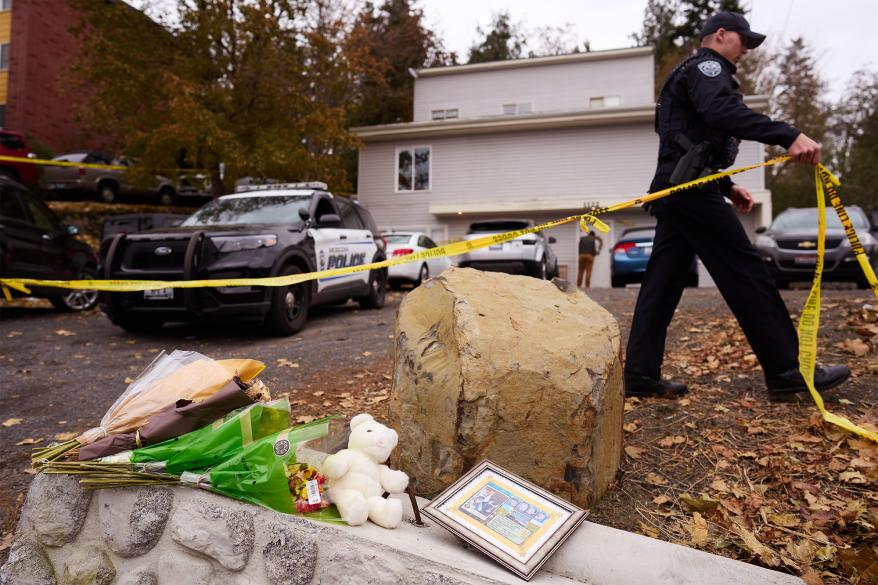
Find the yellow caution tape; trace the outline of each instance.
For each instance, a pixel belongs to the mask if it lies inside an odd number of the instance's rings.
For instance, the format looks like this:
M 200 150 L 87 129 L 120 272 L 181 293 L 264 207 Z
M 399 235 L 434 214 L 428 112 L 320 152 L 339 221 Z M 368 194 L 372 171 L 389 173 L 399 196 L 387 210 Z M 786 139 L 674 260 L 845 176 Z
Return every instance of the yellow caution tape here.
M 22 163 L 28 163 L 37 165 L 63 167 L 84 168 L 103 170 L 130 171 L 132 167 L 121 165 L 76 162 L 33 158 L 10 156 L 0 156 L 0 161 Z M 183 169 L 164 168 L 155 170 L 164 171 L 170 171 L 183 173 L 202 172 L 207 172 L 207 169 Z
M 838 180 L 822 165 L 818 165 L 815 172 L 818 214 L 818 235 L 817 262 L 811 289 L 802 312 L 798 327 L 799 347 L 799 368 L 811 395 L 821 414 L 823 420 L 863 437 L 878 442 L 878 433 L 863 429 L 846 418 L 832 413 L 826 410 L 823 399 L 814 386 L 814 376 L 816 363 L 817 341 L 821 308 L 820 293 L 824 262 L 826 221 L 825 212 L 825 190 L 829 192 L 831 202 L 841 220 L 854 252 L 858 258 L 866 258 L 866 275 L 873 290 L 878 297 L 878 284 L 852 223 L 841 202 L 835 187 L 839 185 Z
M 586 230 L 590 225 L 605 233 L 609 231 L 609 226 L 595 216 L 620 210 L 652 201 L 729 176 L 787 161 L 790 157 L 780 157 L 761 163 L 720 172 L 611 206 L 592 210 L 588 213 L 561 218 L 532 227 L 470 240 L 456 242 L 393 259 L 360 265 L 285 276 L 254 278 L 211 279 L 180 281 L 148 280 L 46 280 L 22 278 L 0 278 L 0 285 L 8 299 L 12 297 L 6 287 L 28 294 L 28 286 L 40 286 L 79 290 L 95 290 L 113 292 L 133 292 L 169 288 L 191 288 L 245 286 L 288 286 L 302 282 L 367 271 L 423 260 L 455 256 L 514 239 L 524 235 L 541 231 L 576 221 Z

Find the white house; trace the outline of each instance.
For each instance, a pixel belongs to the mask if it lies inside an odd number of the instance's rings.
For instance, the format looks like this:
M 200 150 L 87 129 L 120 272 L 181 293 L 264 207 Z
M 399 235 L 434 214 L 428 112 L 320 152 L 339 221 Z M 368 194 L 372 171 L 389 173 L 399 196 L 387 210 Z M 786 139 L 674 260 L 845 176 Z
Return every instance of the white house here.
M 658 140 L 654 130 L 654 71 L 651 47 L 591 52 L 560 56 L 425 69 L 416 72 L 413 122 L 354 128 L 362 142 L 359 159 L 358 198 L 372 213 L 382 230 L 419 230 L 440 241 L 462 237 L 471 221 L 495 217 L 522 217 L 540 222 L 578 213 L 593 206 L 608 206 L 646 193 L 654 170 Z M 605 249 L 596 263 L 592 286 L 610 286 L 610 250 L 624 228 L 655 223 L 646 212 L 638 208 L 601 216 L 612 229 L 604 238 Z M 752 214 L 741 217 L 750 232 L 771 220 L 771 204 L 762 169 L 739 175 L 735 181 L 750 189 L 757 203 Z M 573 281 L 577 268 L 578 225 L 570 224 L 552 230 L 562 275 Z M 744 142 L 736 163 L 742 165 L 764 160 L 763 146 L 757 143 Z M 766 98 L 757 97 L 746 100 L 755 109 L 767 108 Z M 711 283 L 702 267 L 702 283 Z

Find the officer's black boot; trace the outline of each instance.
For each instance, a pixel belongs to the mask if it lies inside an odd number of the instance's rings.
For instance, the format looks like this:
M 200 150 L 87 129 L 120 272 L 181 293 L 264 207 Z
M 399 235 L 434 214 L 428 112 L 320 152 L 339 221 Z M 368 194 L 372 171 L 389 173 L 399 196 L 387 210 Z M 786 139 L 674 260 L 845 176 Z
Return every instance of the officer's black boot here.
M 769 400 L 775 402 L 795 401 L 797 393 L 807 392 L 808 388 L 798 368 L 792 368 L 780 374 L 765 377 L 768 390 Z M 816 365 L 814 379 L 814 385 L 817 391 L 827 390 L 838 386 L 847 380 L 850 375 L 849 367 L 841 365 L 828 366 Z
M 625 373 L 624 377 L 625 385 L 625 393 L 626 397 L 655 397 L 675 399 L 688 393 L 688 389 L 685 384 L 673 382 L 669 380 L 658 380 L 644 376 Z

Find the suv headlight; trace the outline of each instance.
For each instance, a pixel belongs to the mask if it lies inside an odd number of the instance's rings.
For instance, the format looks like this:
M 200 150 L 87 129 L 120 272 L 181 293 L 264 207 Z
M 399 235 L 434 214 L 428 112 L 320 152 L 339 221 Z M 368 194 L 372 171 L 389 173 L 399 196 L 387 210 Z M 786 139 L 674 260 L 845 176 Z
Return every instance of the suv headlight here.
M 226 236 L 212 237 L 211 239 L 214 244 L 220 253 L 227 253 L 248 250 L 252 250 L 264 247 L 272 247 L 277 245 L 277 236 L 273 234 L 262 234 L 264 235 L 242 236 Z
M 755 243 L 757 247 L 769 248 L 773 248 L 777 247 L 776 241 L 769 236 L 763 234 L 758 236 L 757 237 Z

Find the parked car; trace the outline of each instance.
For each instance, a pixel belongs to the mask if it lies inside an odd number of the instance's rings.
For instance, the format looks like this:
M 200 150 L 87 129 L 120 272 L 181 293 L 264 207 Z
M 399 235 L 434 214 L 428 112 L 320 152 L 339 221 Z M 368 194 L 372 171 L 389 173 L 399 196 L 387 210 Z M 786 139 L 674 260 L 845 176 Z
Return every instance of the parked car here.
M 28 188 L 34 188 L 38 185 L 39 170 L 36 164 L 22 162 L 0 161 L 0 175 L 4 175 Z M 23 134 L 5 130 L 0 130 L 0 155 L 25 158 L 35 158 L 34 154 L 29 149 Z
M 440 257 L 418 262 L 413 262 L 392 266 L 388 270 L 389 283 L 393 287 L 397 287 L 402 284 L 407 283 L 417 286 L 432 276 L 436 276 L 451 265 L 450 259 L 446 257 Z M 383 235 L 387 248 L 387 255 L 389 259 L 394 259 L 438 247 L 436 243 L 425 234 L 418 232 L 390 232 Z
M 529 275 L 537 278 L 548 279 L 558 275 L 558 264 L 556 255 L 549 244 L 557 242 L 554 237 L 546 237 L 542 232 L 536 232 L 505 242 L 500 243 L 459 256 L 458 266 L 486 270 Z M 470 225 L 464 240 L 471 240 L 494 234 L 529 228 L 535 225 L 532 220 L 512 219 L 494 219 L 475 222 Z
M 648 262 L 652 252 L 655 233 L 655 226 L 641 226 L 626 229 L 613 248 L 611 259 L 611 286 L 615 288 L 624 287 L 628 284 L 642 283 Z M 691 287 L 698 287 L 698 271 L 697 260 L 693 259 L 687 279 L 686 286 Z
M 148 185 L 136 184 L 128 180 L 127 171 L 86 167 L 56 166 L 45 166 L 40 183 L 42 187 L 47 193 L 59 196 L 75 193 L 95 196 L 98 200 L 109 203 L 115 201 L 121 196 L 152 200 L 164 205 L 174 205 L 178 200 L 178 187 L 171 179 L 158 177 Z M 131 162 L 123 157 L 115 157 L 105 154 L 90 152 L 82 152 L 57 156 L 51 160 L 63 162 L 131 167 Z
M 119 233 L 101 244 L 103 276 L 113 279 L 153 279 L 172 280 L 254 278 L 290 275 L 365 264 L 385 259 L 384 243 L 369 212 L 352 200 L 332 195 L 323 183 L 298 183 L 252 187 L 248 191 L 222 196 L 203 206 L 176 228 L 153 229 L 139 234 Z M 234 317 L 261 323 L 273 334 L 292 335 L 303 328 L 311 306 L 357 300 L 363 308 L 380 308 L 384 304 L 388 270 L 378 269 L 308 281 L 284 287 L 234 286 L 188 289 L 167 289 L 102 295 L 101 308 L 115 324 L 131 332 L 155 329 L 170 321 L 190 321 Z
M 0 175 L 0 274 L 6 277 L 14 277 L 55 280 L 68 280 L 89 279 L 97 277 L 97 258 L 92 248 L 74 238 L 78 231 L 77 227 L 63 224 L 43 202 L 18 183 Z M 67 290 L 47 287 L 31 287 L 31 293 L 27 295 L 49 299 L 55 308 L 62 311 L 78 311 L 90 309 L 96 305 L 98 295 L 96 291 Z M 25 295 L 11 289 L 12 294 L 20 297 Z
M 817 208 L 788 208 L 778 215 L 768 228 L 758 228 L 755 245 L 779 288 L 788 288 L 791 282 L 812 280 L 817 258 L 817 237 L 818 225 Z M 823 279 L 827 281 L 842 281 L 855 282 L 861 288 L 868 288 L 868 284 L 853 253 L 840 221 L 832 209 L 828 209 L 826 215 L 826 231 Z M 870 231 L 871 227 L 866 215 L 860 207 L 851 204 L 846 209 L 861 242 L 874 267 L 878 267 L 878 241 Z

